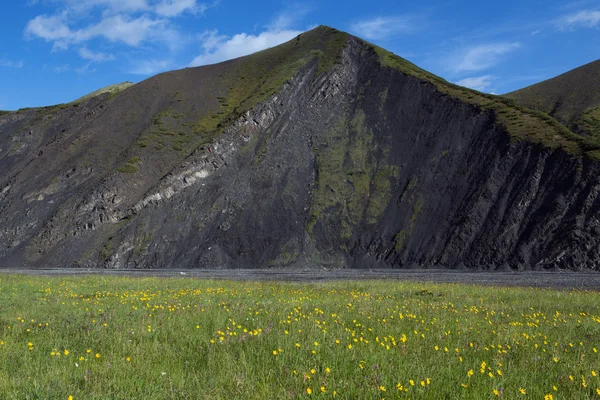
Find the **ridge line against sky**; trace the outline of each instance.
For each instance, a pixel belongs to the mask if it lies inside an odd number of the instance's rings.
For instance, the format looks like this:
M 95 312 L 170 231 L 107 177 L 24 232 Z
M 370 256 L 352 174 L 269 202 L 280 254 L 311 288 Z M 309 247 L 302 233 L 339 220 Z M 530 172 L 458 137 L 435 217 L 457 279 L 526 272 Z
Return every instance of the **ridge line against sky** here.
M 302 0 L 292 4 L 278 0 L 260 0 L 249 3 L 241 0 L 30 0 L 6 5 L 0 18 L 0 29 L 3 39 L 0 51 L 0 110 L 68 102 L 104 86 L 128 80 L 136 82 L 163 71 L 214 63 L 245 55 L 280 44 L 320 24 L 328 25 L 356 35 L 381 46 L 452 82 L 490 93 L 504 93 L 547 79 L 596 59 L 600 53 L 600 0 L 552 1 L 512 1 L 483 3 L 478 1 L 438 0 L 418 3 L 393 0 L 369 1 L 350 0 L 343 2 Z

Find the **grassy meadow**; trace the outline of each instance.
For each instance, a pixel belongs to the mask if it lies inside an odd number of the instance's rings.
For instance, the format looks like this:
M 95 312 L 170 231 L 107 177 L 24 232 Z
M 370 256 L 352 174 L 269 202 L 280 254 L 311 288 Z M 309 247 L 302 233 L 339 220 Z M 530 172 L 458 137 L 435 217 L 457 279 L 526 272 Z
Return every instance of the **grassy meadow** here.
M 96 276 L 56 277 L 0 275 L 0 398 L 5 399 L 225 399 L 308 398 L 373 399 L 381 398 L 442 399 L 600 399 L 600 293 L 519 288 L 498 288 L 391 281 L 344 281 L 329 283 L 270 283 Z

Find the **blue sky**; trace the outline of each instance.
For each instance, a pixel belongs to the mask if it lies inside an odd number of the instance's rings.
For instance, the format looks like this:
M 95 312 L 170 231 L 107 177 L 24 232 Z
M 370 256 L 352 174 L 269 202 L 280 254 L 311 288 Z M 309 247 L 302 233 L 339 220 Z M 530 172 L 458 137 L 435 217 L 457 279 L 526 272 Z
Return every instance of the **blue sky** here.
M 276 45 L 320 24 L 328 25 L 355 34 L 381 46 L 450 81 L 491 93 L 505 93 L 551 77 L 594 60 L 600 56 L 600 0 L 553 1 L 511 0 L 498 1 L 442 0 L 413 2 L 397 0 L 300 0 L 294 3 L 281 0 L 21 0 L 4 2 L 0 20 L 0 110 L 68 102 L 104 86 L 125 81 L 137 82 L 162 71 L 223 61 Z

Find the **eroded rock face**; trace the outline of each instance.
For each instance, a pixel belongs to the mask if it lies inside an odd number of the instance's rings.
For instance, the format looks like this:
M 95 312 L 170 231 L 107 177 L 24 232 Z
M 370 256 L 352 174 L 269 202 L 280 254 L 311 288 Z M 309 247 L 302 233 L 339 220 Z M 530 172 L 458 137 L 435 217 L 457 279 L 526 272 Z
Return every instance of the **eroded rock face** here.
M 191 153 L 178 151 L 169 156 L 159 149 L 145 158 L 133 159 L 133 148 L 162 145 L 141 140 L 145 133 L 167 128 L 156 122 L 157 115 L 187 97 L 188 112 L 169 115 L 174 133 L 195 116 L 212 111 L 216 104 L 199 100 L 205 87 L 212 87 L 211 97 L 226 89 L 214 85 L 219 69 L 184 70 L 144 82 L 111 99 L 103 95 L 74 107 L 48 111 L 32 110 L 0 117 L 0 166 L 4 172 L 0 180 L 0 266 L 142 268 L 226 268 L 305 267 L 360 268 L 383 267 L 406 268 L 439 266 L 478 269 L 599 268 L 598 201 L 600 169 L 598 163 L 572 157 L 561 151 L 511 139 L 489 111 L 483 111 L 437 92 L 432 85 L 380 65 L 372 48 L 351 37 L 340 63 L 322 74 L 311 61 L 272 98 L 247 112 Z

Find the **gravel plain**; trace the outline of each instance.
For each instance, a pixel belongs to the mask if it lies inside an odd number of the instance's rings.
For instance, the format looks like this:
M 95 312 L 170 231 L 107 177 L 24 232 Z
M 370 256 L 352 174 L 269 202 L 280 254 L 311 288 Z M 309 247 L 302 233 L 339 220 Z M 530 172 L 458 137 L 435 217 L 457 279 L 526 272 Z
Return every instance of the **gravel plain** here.
M 316 269 L 291 270 L 283 269 L 244 269 L 210 270 L 141 269 L 133 270 L 121 269 L 117 270 L 103 269 L 0 269 L 0 274 L 16 274 L 56 276 L 97 275 L 141 277 L 182 277 L 198 279 L 260 281 L 309 282 L 351 280 L 372 280 L 376 279 L 446 283 L 457 283 L 481 285 L 527 287 L 588 290 L 600 291 L 600 273 L 595 272 L 552 271 L 518 272 L 460 271 L 441 269 L 407 270 L 379 269 L 360 270 L 356 269 L 340 269 L 336 270 Z

